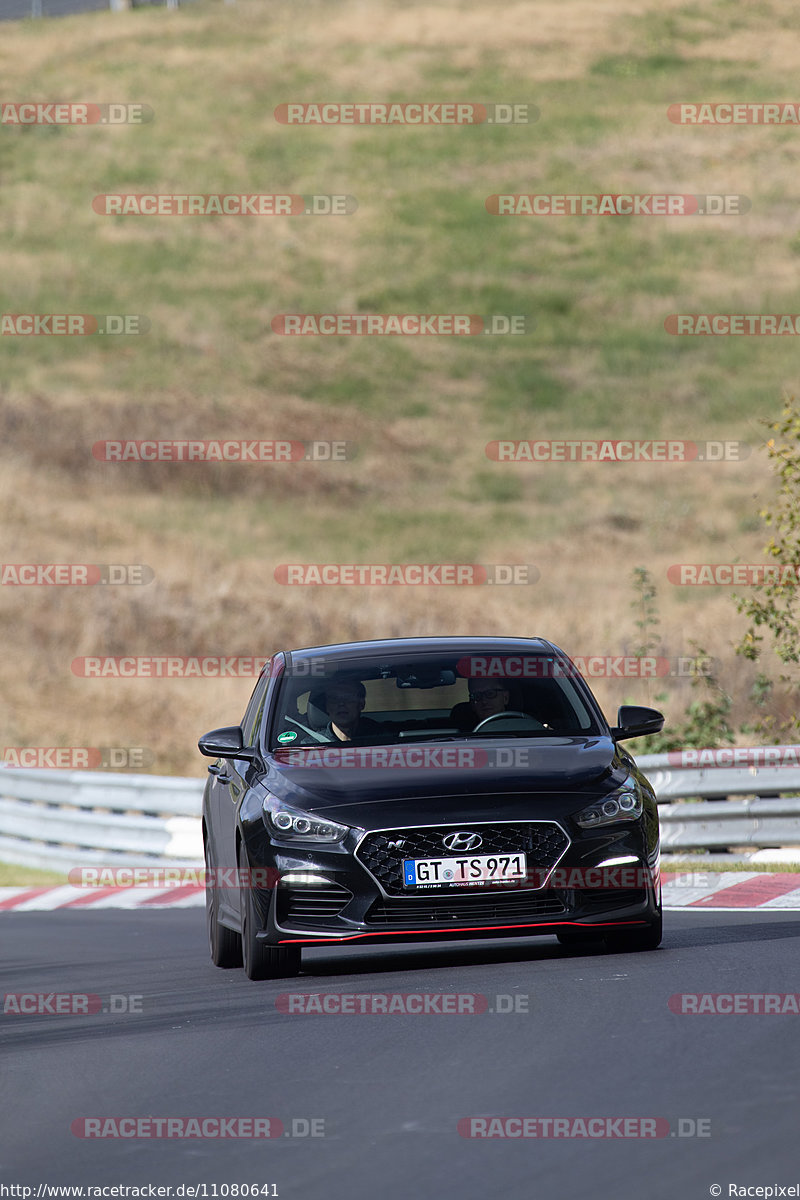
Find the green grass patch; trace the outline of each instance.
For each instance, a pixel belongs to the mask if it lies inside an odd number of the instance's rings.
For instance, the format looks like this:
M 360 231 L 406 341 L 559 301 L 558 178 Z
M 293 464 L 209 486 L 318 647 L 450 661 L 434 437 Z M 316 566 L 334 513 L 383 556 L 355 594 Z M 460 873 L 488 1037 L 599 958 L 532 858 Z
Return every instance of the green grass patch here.
M 40 870 L 14 864 L 0 863 L 0 887 L 37 887 L 60 886 L 68 883 L 67 875 L 62 873 Z

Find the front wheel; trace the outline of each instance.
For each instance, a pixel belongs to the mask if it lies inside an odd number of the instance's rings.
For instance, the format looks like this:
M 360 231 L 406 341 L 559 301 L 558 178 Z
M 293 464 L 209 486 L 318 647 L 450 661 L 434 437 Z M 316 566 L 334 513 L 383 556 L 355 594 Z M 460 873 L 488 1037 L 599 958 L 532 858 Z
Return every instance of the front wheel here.
M 228 969 L 242 966 L 242 950 L 241 939 L 237 933 L 222 925 L 219 920 L 218 901 L 218 890 L 215 879 L 215 872 L 207 843 L 204 844 L 206 917 L 209 947 L 212 963 L 219 968 Z
M 244 882 L 240 887 L 241 937 L 242 955 L 245 972 L 250 980 L 263 980 L 296 976 L 300 972 L 301 952 L 298 947 L 272 946 L 258 940 L 256 935 L 260 927 L 257 911 L 254 903 L 252 887 Z M 246 881 L 251 877 L 244 848 L 240 845 L 239 860 L 240 881 Z

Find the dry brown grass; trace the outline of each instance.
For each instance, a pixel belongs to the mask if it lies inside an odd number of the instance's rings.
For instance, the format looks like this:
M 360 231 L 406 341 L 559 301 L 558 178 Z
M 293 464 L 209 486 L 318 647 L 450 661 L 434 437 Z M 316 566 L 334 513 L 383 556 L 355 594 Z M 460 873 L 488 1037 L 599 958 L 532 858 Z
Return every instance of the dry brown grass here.
M 739 696 L 737 719 L 750 715 L 743 689 L 749 670 L 729 653 L 738 622 L 725 589 L 678 589 L 665 581 L 668 566 L 686 559 L 686 545 L 702 547 L 706 561 L 762 561 L 760 532 L 742 536 L 738 524 L 743 491 L 766 492 L 770 483 L 761 458 L 705 470 L 695 464 L 663 466 L 670 479 L 657 507 L 638 501 L 652 487 L 652 468 L 645 465 L 508 467 L 522 476 L 527 533 L 482 516 L 473 562 L 535 563 L 541 580 L 528 588 L 288 588 L 274 582 L 275 563 L 301 561 L 450 561 L 448 544 L 427 555 L 400 552 L 390 527 L 357 553 L 333 555 L 317 537 L 298 555 L 291 515 L 293 501 L 304 524 L 318 515 L 353 512 L 375 494 L 403 508 L 416 503 L 433 515 L 444 509 L 467 527 L 475 512 L 471 497 L 443 500 L 434 477 L 414 466 L 420 445 L 437 437 L 455 463 L 465 462 L 478 434 L 469 420 L 458 430 L 447 416 L 376 429 L 373 451 L 347 466 L 226 467 L 186 465 L 183 478 L 164 464 L 148 481 L 146 466 L 87 463 L 78 454 L 99 422 L 80 408 L 50 412 L 40 400 L 41 447 L 6 467 L 0 495 L 6 515 L 5 562 L 139 562 L 154 568 L 156 580 L 145 587 L 4 589 L 4 624 L 15 647 L 3 683 L 8 713 L 5 745 L 141 745 L 153 752 L 157 772 L 193 773 L 201 768 L 192 746 L 204 728 L 238 720 L 252 685 L 247 681 L 87 680 L 71 674 L 72 659 L 87 654 L 269 654 L 274 648 L 354 638 L 455 633 L 507 633 L 548 636 L 574 654 L 620 654 L 636 646 L 631 580 L 634 567 L 646 563 L 658 587 L 663 655 L 691 654 L 690 637 L 723 662 L 722 682 Z M 623 700 L 657 701 L 666 691 L 675 717 L 689 698 L 690 682 L 596 681 L 592 685 L 610 715 Z M 365 437 L 365 424 L 354 416 L 339 429 Z M 163 415 L 173 437 L 181 434 L 178 411 Z M 133 408 L 122 425 L 131 437 L 139 433 Z M 31 504 L 37 483 L 47 491 Z M 571 495 L 570 478 L 581 483 Z
M 628 295 L 612 293 L 602 268 L 587 282 L 563 284 L 560 275 L 599 250 L 610 235 L 605 223 L 552 222 L 545 247 L 524 220 L 514 230 L 513 280 L 537 302 L 543 285 L 572 290 L 576 341 L 555 351 L 535 340 L 528 354 L 563 385 L 564 404 L 540 409 L 533 386 L 510 418 L 497 406 L 488 369 L 465 370 L 452 347 L 431 341 L 410 347 L 407 389 L 393 379 L 406 365 L 343 339 L 324 348 L 267 334 L 271 314 L 303 308 L 305 278 L 340 311 L 357 311 L 361 297 L 403 273 L 394 209 L 409 187 L 428 187 L 425 170 L 392 171 L 389 130 L 377 131 L 375 165 L 358 153 L 364 131 L 330 130 L 319 157 L 293 161 L 295 190 L 336 190 L 351 191 L 352 176 L 368 182 L 357 222 L 206 222 L 187 233 L 173 222 L 100 222 L 84 205 L 66 213 L 63 192 L 84 169 L 94 191 L 107 172 L 140 165 L 143 130 L 68 131 L 31 159 L 29 175 L 4 192 L 2 280 L 15 280 L 15 312 L 46 294 L 81 295 L 87 258 L 103 286 L 119 285 L 127 311 L 137 311 L 137 258 L 155 247 L 195 254 L 185 281 L 177 268 L 148 308 L 158 346 L 137 375 L 134 346 L 109 355 L 9 357 L 0 410 L 3 562 L 142 562 L 154 568 L 155 581 L 142 589 L 2 589 L 0 627 L 9 650 L 0 662 L 4 745 L 138 745 L 152 750 L 156 772 L 202 773 L 195 739 L 207 728 L 240 718 L 250 681 L 98 681 L 76 678 L 70 662 L 83 654 L 264 654 L 275 648 L 362 637 L 450 633 L 543 634 L 575 654 L 618 654 L 635 648 L 632 569 L 646 565 L 659 589 L 663 655 L 688 655 L 694 640 L 722 662 L 720 679 L 736 698 L 735 720 L 750 718 L 750 669 L 730 652 L 741 623 L 725 589 L 680 590 L 665 582 L 668 565 L 683 561 L 762 561 L 764 537 L 752 518 L 773 488 L 763 455 L 728 466 L 501 466 L 487 462 L 482 447 L 497 436 L 723 436 L 762 440 L 757 417 L 778 408 L 781 389 L 798 384 L 796 361 L 781 345 L 748 368 L 763 385 L 759 413 L 719 417 L 726 383 L 742 374 L 739 361 L 652 372 L 644 351 L 634 370 L 603 363 L 604 338 L 630 318 Z M 720 38 L 718 22 L 687 13 L 686 0 L 480 0 L 428 3 L 351 0 L 304 5 L 238 0 L 235 6 L 193 4 L 177 15 L 158 10 L 4 27 L 0 66 L 8 95 L 32 92 L 110 102 L 131 94 L 156 106 L 158 128 L 177 131 L 152 163 L 154 190 L 208 189 L 209 163 L 229 178 L 249 169 L 245 143 L 273 132 L 264 79 L 301 79 L 305 97 L 432 95 L 431 68 L 463 77 L 472 98 L 489 100 L 485 80 L 497 78 L 497 98 L 549 102 L 558 119 L 583 115 L 581 86 L 597 59 L 658 54 L 661 43 L 641 39 L 644 20 L 690 21 L 703 38 L 680 45 L 684 59 L 726 58 L 745 68 L 763 52 L 770 71 L 794 78 L 797 55 L 775 3 Z M 796 287 L 795 148 L 762 128 L 688 131 L 668 125 L 645 80 L 633 100 L 618 79 L 608 78 L 599 107 L 614 119 L 596 138 L 569 134 L 556 146 L 543 124 L 525 144 L 510 141 L 506 158 L 441 160 L 442 178 L 480 198 L 506 177 L 533 189 L 553 162 L 640 191 L 769 193 L 743 229 L 732 260 L 700 251 L 733 228 L 721 219 L 695 229 L 698 252 L 672 294 L 645 292 L 635 299 L 640 328 L 658 327 L 666 311 L 701 308 L 727 293 L 732 309 L 776 308 Z M 95 440 L 161 436 L 339 438 L 359 443 L 358 458 L 342 466 L 102 465 L 88 453 Z M 292 589 L 275 583 L 274 566 L 292 561 L 453 561 L 535 563 L 542 579 L 532 588 Z M 476 267 L 454 258 L 442 268 L 441 288 L 479 287 L 501 274 L 489 252 Z M 637 226 L 637 244 L 670 273 L 669 239 L 688 228 L 677 220 Z M 609 716 L 622 700 L 659 701 L 660 685 L 595 681 Z M 349 371 L 356 353 L 376 396 L 321 399 Z M 618 410 L 574 405 L 575 395 L 591 397 L 597 381 L 617 383 L 629 426 L 620 430 Z M 668 681 L 666 707 L 677 718 L 691 693 L 688 682 Z M 109 282 L 102 263 L 127 253 L 130 275 Z M 505 79 L 530 81 L 528 95 L 505 95 Z M 551 254 L 551 278 L 542 277 L 540 251 Z M 714 374 L 716 410 L 711 415 L 707 376 Z M 583 324 L 598 331 L 595 341 L 576 337 Z M 504 500 L 502 489 L 513 478 L 520 488 Z M 183 304 L 168 292 L 183 285 Z

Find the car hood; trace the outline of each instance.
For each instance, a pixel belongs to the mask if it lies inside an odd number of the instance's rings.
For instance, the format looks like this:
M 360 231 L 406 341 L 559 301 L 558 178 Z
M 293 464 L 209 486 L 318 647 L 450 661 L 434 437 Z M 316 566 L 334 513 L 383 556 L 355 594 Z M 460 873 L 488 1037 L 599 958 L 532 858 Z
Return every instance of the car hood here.
M 432 801 L 446 810 L 448 798 L 463 804 L 464 798 L 518 793 L 520 797 L 543 793 L 604 792 L 623 780 L 628 770 L 609 736 L 522 739 L 473 738 L 442 742 L 420 742 L 398 746 L 322 746 L 296 750 L 279 750 L 270 755 L 262 782 L 273 795 L 311 811 L 348 809 L 335 814 L 343 820 L 357 818 L 366 807 L 413 801 L 428 801 L 424 808 L 430 813 Z

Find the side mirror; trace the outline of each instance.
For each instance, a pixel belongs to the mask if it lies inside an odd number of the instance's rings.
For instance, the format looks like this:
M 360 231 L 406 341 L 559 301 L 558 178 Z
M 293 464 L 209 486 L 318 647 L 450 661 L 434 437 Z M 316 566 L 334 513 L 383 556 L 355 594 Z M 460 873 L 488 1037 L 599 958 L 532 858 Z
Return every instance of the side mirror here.
M 243 747 L 243 732 L 240 726 L 230 726 L 217 729 L 211 731 L 199 739 L 198 748 L 203 755 L 213 758 L 220 758 L 239 759 L 250 762 L 254 761 L 256 754 L 254 747 Z
M 630 705 L 624 705 L 619 707 L 617 715 L 617 726 L 611 729 L 611 736 L 616 741 L 634 737 L 657 733 L 662 730 L 665 720 L 664 714 L 656 710 L 648 707 Z

